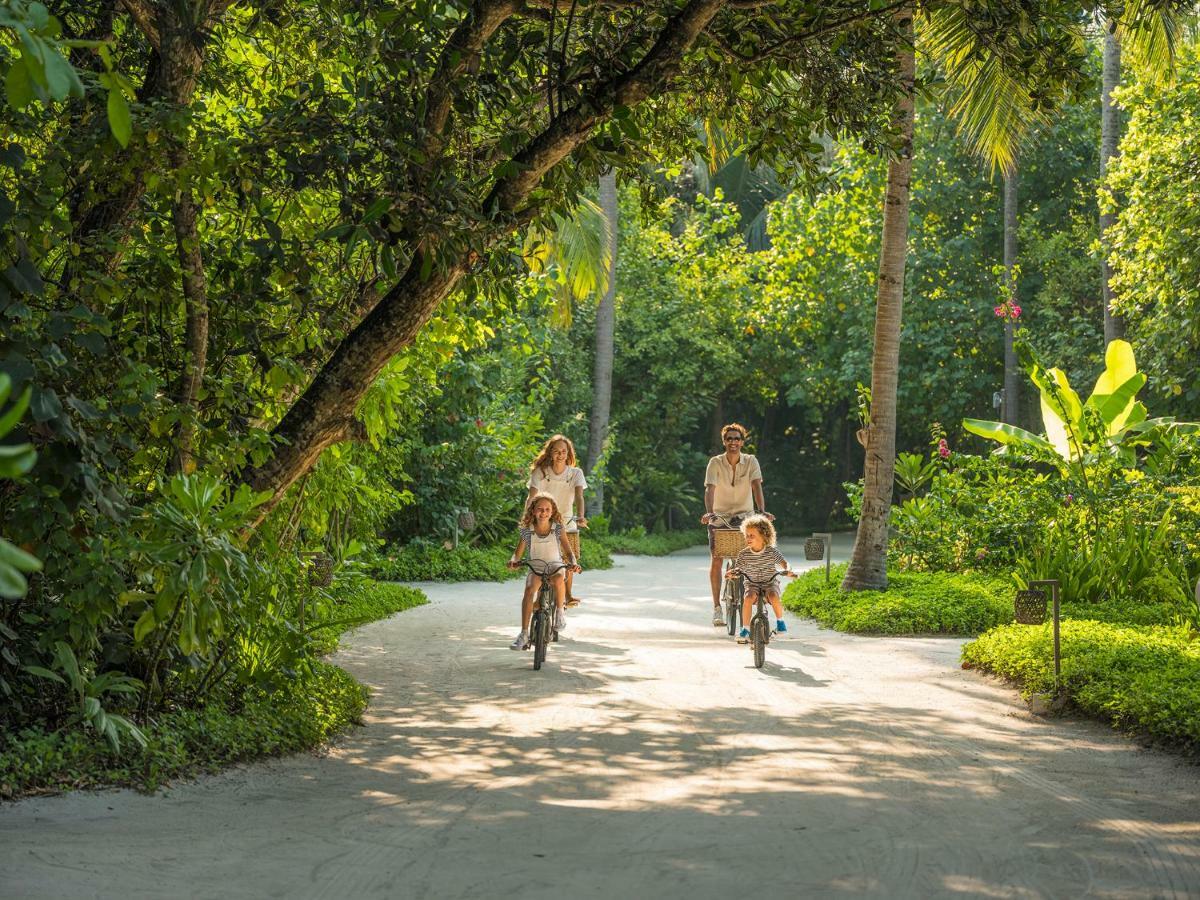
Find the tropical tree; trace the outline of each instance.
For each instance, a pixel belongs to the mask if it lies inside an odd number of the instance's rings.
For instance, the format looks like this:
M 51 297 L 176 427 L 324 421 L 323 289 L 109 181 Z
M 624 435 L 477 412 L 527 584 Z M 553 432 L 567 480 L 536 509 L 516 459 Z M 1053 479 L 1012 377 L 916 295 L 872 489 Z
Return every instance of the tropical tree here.
M 598 299 L 595 320 L 594 355 L 592 381 L 592 402 L 589 424 L 586 469 L 594 497 L 593 510 L 597 515 L 604 512 L 604 482 L 597 469 L 602 458 L 608 433 L 611 407 L 614 346 L 615 297 L 617 288 L 617 262 L 619 247 L 619 213 L 615 170 L 611 169 L 599 177 L 599 198 L 605 225 L 607 273 L 603 289 Z
M 967 6 L 949 5 L 922 9 L 920 39 L 959 94 L 953 110 L 969 143 L 1006 172 L 1014 166 L 1019 143 L 1055 104 L 1064 86 L 1077 82 L 1084 67 L 1085 46 L 1081 29 L 1072 16 L 1047 16 L 1035 23 L 1036 11 L 1023 10 L 1011 31 L 982 32 Z M 853 552 L 842 586 L 847 589 L 880 589 L 887 586 L 887 533 L 894 473 L 896 374 L 901 315 L 899 300 L 903 293 L 887 280 L 899 276 L 902 286 L 906 248 L 898 220 L 888 232 L 888 216 L 907 215 L 909 167 L 890 170 L 884 212 L 885 227 L 881 256 L 869 426 L 863 431 L 866 450 L 863 504 Z M 911 154 L 911 122 L 906 128 L 903 100 L 896 116 L 902 153 Z M 1137 24 L 1137 16 L 1161 20 L 1169 13 L 1148 6 L 1125 10 L 1128 19 Z M 898 70 L 905 71 L 906 65 L 902 58 Z

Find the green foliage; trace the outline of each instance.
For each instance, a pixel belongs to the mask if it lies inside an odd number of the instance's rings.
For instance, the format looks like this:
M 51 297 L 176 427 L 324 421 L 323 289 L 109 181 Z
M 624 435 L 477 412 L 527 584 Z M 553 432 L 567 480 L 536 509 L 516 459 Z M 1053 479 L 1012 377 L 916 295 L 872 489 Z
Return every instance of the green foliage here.
M 1142 732 L 1195 749 L 1200 746 L 1200 643 L 1193 628 L 1175 626 L 1133 627 L 1083 620 L 1064 622 L 1061 633 L 1062 687 L 1072 702 L 1081 709 L 1120 728 Z M 962 648 L 963 664 L 988 671 L 1017 682 L 1026 694 L 1050 692 L 1053 688 L 1052 638 L 1050 624 L 1039 626 L 1005 625 L 987 632 Z
M 525 571 L 508 569 L 507 564 L 516 545 L 515 539 L 511 545 L 495 545 L 479 548 L 461 545 L 453 549 L 423 541 L 415 541 L 402 547 L 389 549 L 379 555 L 370 566 L 373 575 L 381 580 L 407 582 L 438 581 L 501 581 L 524 577 Z M 612 568 L 610 550 L 590 538 L 585 533 L 581 540 L 581 564 L 584 570 Z
M 679 550 L 706 544 L 708 535 L 704 529 L 690 529 L 649 533 L 637 528 L 594 537 L 609 553 L 652 556 L 663 556 Z
M 805 572 L 784 590 L 783 601 L 787 608 L 815 619 L 824 626 L 852 633 L 881 634 L 975 634 L 1012 619 L 1011 586 L 1000 578 L 978 574 L 938 573 L 897 573 L 889 575 L 889 590 L 845 592 L 838 586 L 846 568 L 845 564 L 833 567 L 828 585 L 823 570 Z
M 312 633 L 313 647 L 318 652 L 332 652 L 337 646 L 338 636 L 348 628 L 389 617 L 395 613 L 427 603 L 428 599 L 421 591 L 404 585 L 366 580 L 357 580 L 343 586 L 336 586 L 318 612 L 319 620 L 330 624 L 313 627 Z
M 306 676 L 287 680 L 272 689 L 253 689 L 234 700 L 220 697 L 203 706 L 166 711 L 144 728 L 145 743 L 118 752 L 89 738 L 79 729 L 48 730 L 36 727 L 0 732 L 0 799 L 35 792 L 116 785 L 154 790 L 172 780 L 234 763 L 313 748 L 359 721 L 366 704 L 367 690 L 342 669 L 317 661 Z
M 16 599 L 24 596 L 27 589 L 26 574 L 41 570 L 41 564 L 38 559 L 0 537 L 0 599 Z M 0 480 L 17 478 L 30 470 L 36 461 L 36 453 L 30 443 L 14 445 L 0 445 Z M 1 440 L 14 430 L 28 407 L 32 392 L 30 388 L 26 389 L 7 411 L 3 411 L 11 392 L 12 381 L 6 373 L 0 372 L 0 433 Z M 4 653 L 3 640 L 15 636 L 5 633 L 5 627 L 0 623 L 0 653 Z M 0 690 L 8 692 L 7 684 L 0 675 Z M 15 664 L 15 658 L 8 658 L 9 664 Z
M 1194 251 L 1200 230 L 1200 175 L 1195 164 L 1200 155 L 1200 130 L 1197 126 L 1197 111 L 1200 107 L 1200 46 L 1192 42 L 1180 45 L 1174 79 L 1147 77 L 1128 79 L 1116 95 L 1128 112 L 1128 125 L 1101 192 L 1101 202 L 1117 216 L 1108 234 L 1117 312 L 1124 317 L 1150 379 L 1157 403 L 1172 413 L 1200 419 L 1200 368 L 1195 364 L 1200 351 L 1200 255 Z

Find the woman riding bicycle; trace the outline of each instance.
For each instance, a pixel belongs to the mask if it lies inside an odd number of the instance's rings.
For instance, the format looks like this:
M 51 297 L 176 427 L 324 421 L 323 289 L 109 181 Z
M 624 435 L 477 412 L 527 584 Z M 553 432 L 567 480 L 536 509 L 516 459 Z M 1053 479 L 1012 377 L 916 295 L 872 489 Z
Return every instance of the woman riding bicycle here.
M 710 581 L 713 605 L 712 625 L 722 628 L 725 624 L 720 605 L 722 558 L 715 553 L 713 514 L 731 522 L 754 513 L 755 507 L 769 519 L 775 518 L 766 512 L 763 495 L 761 469 L 755 456 L 742 452 L 747 430 L 740 424 L 732 423 L 723 427 L 721 434 L 725 452 L 711 458 L 706 469 L 704 499 L 706 512 L 700 519 L 701 523 L 709 526 L 709 545 L 712 556 L 710 567 Z
M 556 606 L 554 627 L 560 631 L 565 629 L 564 607 L 565 603 L 565 571 L 576 573 L 581 571 L 573 550 L 566 537 L 560 513 L 553 497 L 547 493 L 538 493 L 528 499 L 520 525 L 520 540 L 507 566 L 514 570 L 528 547 L 530 560 L 552 569 L 566 561 L 566 569 L 560 569 L 552 576 Z M 514 650 L 523 650 L 529 647 L 529 627 L 539 578 L 531 571 L 526 579 L 521 608 L 521 631 L 509 647 Z
M 587 528 L 585 512 L 584 494 L 587 484 L 583 471 L 576 464 L 576 453 L 572 442 L 563 434 L 556 434 L 548 439 L 532 464 L 527 485 L 529 499 L 542 492 L 550 494 L 555 500 L 557 507 L 565 521 L 565 531 L 574 548 L 575 556 L 579 557 L 579 527 Z M 566 579 L 567 606 L 575 606 L 579 599 L 572 596 L 573 573 L 568 572 Z

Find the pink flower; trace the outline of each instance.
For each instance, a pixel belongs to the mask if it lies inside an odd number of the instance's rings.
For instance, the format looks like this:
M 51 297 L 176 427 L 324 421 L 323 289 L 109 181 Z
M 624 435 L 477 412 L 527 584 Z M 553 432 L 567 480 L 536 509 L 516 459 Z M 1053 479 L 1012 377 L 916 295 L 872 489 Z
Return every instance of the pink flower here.
M 994 314 L 998 317 L 1003 317 L 1007 314 L 1004 306 L 995 306 L 994 309 Z
M 943 459 L 947 459 L 952 454 L 946 440 L 943 438 L 939 440 L 937 447 L 937 454 Z
M 1013 304 L 1010 312 L 1010 316 L 1014 321 L 1020 316 L 1022 311 L 1020 305 Z
M 1068 493 L 1065 498 L 1064 505 L 1068 506 L 1072 504 L 1074 499 L 1072 494 Z

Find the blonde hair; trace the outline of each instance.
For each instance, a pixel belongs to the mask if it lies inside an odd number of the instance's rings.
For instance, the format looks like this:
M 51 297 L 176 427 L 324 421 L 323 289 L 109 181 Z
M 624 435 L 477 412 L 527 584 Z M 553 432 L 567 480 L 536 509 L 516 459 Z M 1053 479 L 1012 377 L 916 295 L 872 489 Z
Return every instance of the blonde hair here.
M 750 528 L 758 531 L 763 538 L 767 546 L 776 546 L 776 532 L 772 521 L 764 515 L 756 514 L 747 517 L 741 522 L 740 529 L 744 536 Z
M 528 499 L 520 522 L 520 526 L 527 529 L 532 528 L 535 522 L 534 511 L 536 504 L 543 500 L 550 501 L 552 511 L 551 520 L 553 524 L 563 525 L 563 521 L 555 500 L 553 496 L 546 492 L 538 492 Z
M 530 469 L 531 472 L 539 468 L 544 470 L 551 465 L 554 445 L 561 441 L 565 443 L 567 448 L 567 465 L 575 467 L 577 459 L 575 449 L 571 440 L 562 434 L 555 434 L 546 441 L 538 455 L 533 462 Z

